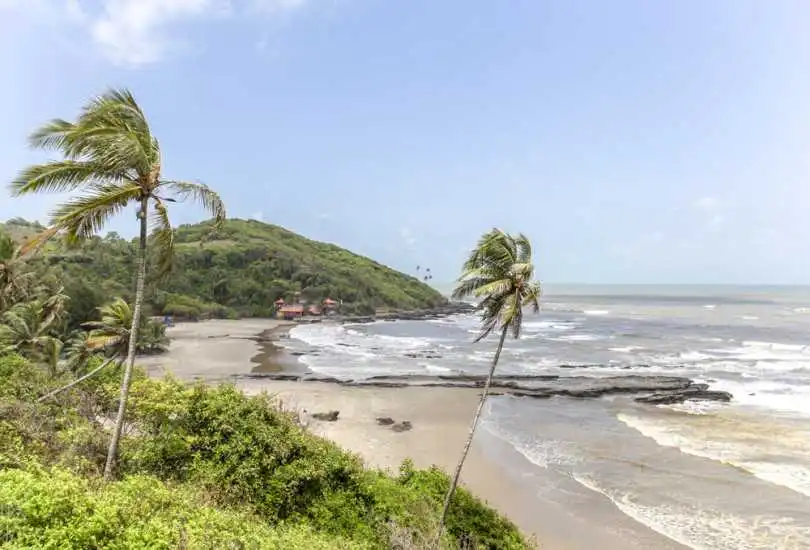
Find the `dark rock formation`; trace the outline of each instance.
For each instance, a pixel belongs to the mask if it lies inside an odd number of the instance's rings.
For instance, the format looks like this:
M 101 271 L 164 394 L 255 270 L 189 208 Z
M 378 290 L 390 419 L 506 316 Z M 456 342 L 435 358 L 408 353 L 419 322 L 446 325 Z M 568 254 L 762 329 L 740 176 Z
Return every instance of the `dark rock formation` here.
M 685 377 L 632 375 L 616 376 L 507 375 L 494 377 L 491 388 L 494 393 L 535 398 L 549 398 L 555 396 L 563 396 L 573 398 L 598 398 L 606 395 L 635 394 L 638 402 L 654 404 L 676 403 L 691 399 L 728 401 L 733 397 L 726 392 L 710 391 L 706 384 L 698 384 Z M 240 375 L 236 378 L 259 378 L 277 380 L 315 381 L 357 387 L 401 388 L 410 386 L 425 387 L 439 387 L 480 389 L 485 385 L 486 375 L 424 375 L 376 376 L 354 380 L 345 380 L 308 374 L 278 373 L 269 372 Z
M 377 417 L 376 421 L 378 425 L 387 426 L 393 425 L 395 423 L 394 419 L 393 419 L 389 417 Z
M 339 412 L 340 411 L 334 410 L 324 413 L 313 413 L 312 416 L 314 419 L 324 421 L 333 422 L 338 420 Z
M 393 311 L 388 313 L 375 316 L 359 316 L 333 317 L 337 321 L 354 324 L 361 323 L 368 323 L 380 320 L 388 320 L 392 321 L 401 320 L 421 320 L 434 319 L 444 317 L 451 315 L 474 312 L 477 309 L 473 305 L 462 302 L 450 302 L 433 308 L 421 310 L 413 310 Z
M 695 387 L 691 387 L 683 390 L 667 392 L 659 392 L 645 396 L 637 397 L 634 401 L 647 404 L 663 405 L 681 403 L 688 400 L 702 400 L 726 402 L 731 401 L 732 397 L 730 393 L 723 391 L 711 391 L 701 388 Z
M 395 424 L 391 427 L 392 431 L 400 433 L 403 432 L 408 431 L 412 429 L 412 425 L 410 421 L 403 421 L 403 422 Z

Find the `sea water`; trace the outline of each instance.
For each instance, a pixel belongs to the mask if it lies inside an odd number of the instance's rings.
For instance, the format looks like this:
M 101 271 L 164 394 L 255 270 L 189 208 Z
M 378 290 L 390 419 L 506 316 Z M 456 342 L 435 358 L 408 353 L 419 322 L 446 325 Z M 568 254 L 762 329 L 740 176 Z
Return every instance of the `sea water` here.
M 498 396 L 490 400 L 483 429 L 509 445 L 533 467 L 554 472 L 594 498 L 606 500 L 620 513 L 685 547 L 713 550 L 810 548 L 810 289 L 754 287 L 638 287 L 573 287 L 548 289 L 540 315 L 526 317 L 521 339 L 507 341 L 498 368 L 498 373 L 606 376 L 625 374 L 661 374 L 686 376 L 735 395 L 731 404 L 699 403 L 655 407 L 639 405 L 625 397 L 586 401 L 559 398 L 545 401 Z M 310 370 L 324 375 L 353 379 L 382 374 L 427 374 L 486 373 L 494 350 L 495 340 L 472 344 L 480 324 L 474 315 L 460 315 L 437 320 L 383 322 L 361 325 L 314 324 L 295 327 L 288 342 Z M 538 497 L 565 499 L 572 489 L 557 488 L 537 485 Z

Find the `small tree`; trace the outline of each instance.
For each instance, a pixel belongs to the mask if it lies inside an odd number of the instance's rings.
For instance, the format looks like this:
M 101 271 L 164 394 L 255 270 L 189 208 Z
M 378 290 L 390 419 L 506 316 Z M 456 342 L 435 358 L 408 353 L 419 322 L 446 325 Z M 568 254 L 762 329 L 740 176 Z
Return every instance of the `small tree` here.
M 463 299 L 473 297 L 480 300 L 482 329 L 474 342 L 479 342 L 495 331 L 500 331 L 500 338 L 479 403 L 474 414 L 467 440 L 446 496 L 434 546 L 438 549 L 450 505 L 465 461 L 471 446 L 480 417 L 490 389 L 493 378 L 506 337 L 510 332 L 516 340 L 520 336 L 524 308 L 529 308 L 535 313 L 539 311 L 540 286 L 534 279 L 531 244 L 523 234 L 513 236 L 498 229 L 494 229 L 482 236 L 464 264 L 462 274 L 453 293 L 453 299 Z

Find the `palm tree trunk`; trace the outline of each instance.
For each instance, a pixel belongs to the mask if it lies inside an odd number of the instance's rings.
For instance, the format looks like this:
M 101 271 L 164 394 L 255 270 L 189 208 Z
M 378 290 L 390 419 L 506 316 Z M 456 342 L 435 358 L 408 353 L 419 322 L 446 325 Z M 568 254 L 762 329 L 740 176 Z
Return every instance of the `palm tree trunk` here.
M 106 367 L 116 359 L 116 357 L 112 357 L 103 362 L 99 367 L 68 384 L 50 392 L 37 400 L 37 402 L 42 402 L 62 392 L 75 386 L 94 375 Z
M 507 324 L 503 329 L 501 334 L 496 352 L 493 359 L 483 391 L 473 419 L 468 437 L 462 454 L 456 469 L 446 496 L 440 521 L 434 547 L 438 550 L 440 546 L 441 538 L 452 498 L 458 484 L 461 472 L 465 461 L 469 452 L 480 417 L 489 392 L 494 374 L 504 343 L 509 328 Z
M 135 358 L 145 284 L 147 233 L 147 213 L 148 203 L 145 197 L 141 202 L 139 213 L 140 227 L 139 247 L 137 259 L 137 276 L 135 300 L 130 331 L 126 364 L 120 394 L 119 407 L 106 461 L 104 472 L 104 478 L 107 482 L 112 479 L 114 463 L 116 459 L 119 442 L 123 426 L 128 395 Z

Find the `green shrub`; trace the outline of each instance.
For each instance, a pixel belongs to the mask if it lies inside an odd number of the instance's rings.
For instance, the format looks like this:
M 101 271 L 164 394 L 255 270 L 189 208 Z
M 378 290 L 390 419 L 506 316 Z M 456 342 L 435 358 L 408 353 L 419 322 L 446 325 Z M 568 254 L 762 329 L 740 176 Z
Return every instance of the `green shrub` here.
M 26 470 L 0 470 L 0 547 L 11 550 L 35 548 L 132 550 L 137 549 L 225 549 L 330 550 L 334 549 L 361 550 L 368 546 L 313 531 L 305 526 L 286 526 L 272 528 L 244 511 L 216 509 L 206 505 L 186 488 L 170 488 L 157 479 L 145 476 L 134 476 L 108 485 L 94 484 L 65 470 L 57 469 L 30 468 Z
M 449 480 L 440 470 L 416 470 L 407 462 L 398 476 L 365 469 L 359 458 L 301 429 L 292 416 L 280 410 L 277 402 L 265 395 L 247 397 L 232 386 L 188 385 L 174 379 L 154 380 L 135 368 L 118 470 L 125 479 L 102 488 L 99 478 L 109 440 L 108 429 L 98 419 L 115 415 L 121 371 L 112 367 L 44 404 L 33 401 L 47 389 L 38 389 L 27 364 L 18 358 L 0 358 L 0 530 L 13 534 L 10 548 L 288 548 L 333 548 L 408 549 L 425 548 L 435 532 L 439 511 Z M 463 489 L 458 490 L 448 520 L 443 549 L 456 549 L 468 543 L 482 549 L 515 549 L 527 547 L 516 528 Z M 9 506 L 23 506 L 24 516 L 5 517 L 1 512 Z

